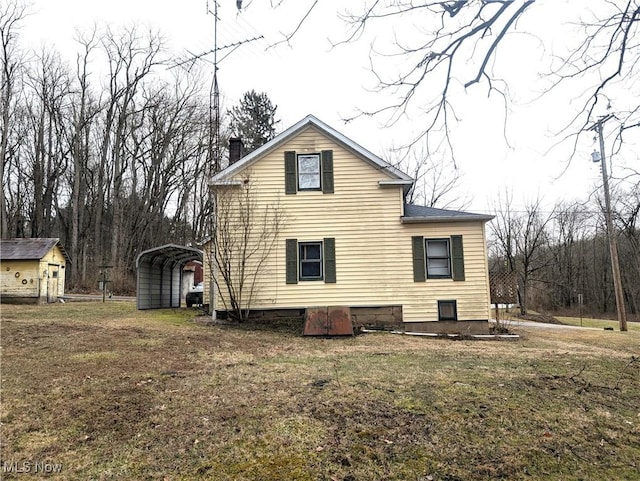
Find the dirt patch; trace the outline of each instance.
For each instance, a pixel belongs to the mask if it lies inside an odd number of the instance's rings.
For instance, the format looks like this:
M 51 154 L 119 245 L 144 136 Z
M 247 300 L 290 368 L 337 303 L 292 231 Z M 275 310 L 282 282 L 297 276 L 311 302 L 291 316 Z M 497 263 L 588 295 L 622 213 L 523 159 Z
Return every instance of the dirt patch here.
M 204 326 L 216 326 L 225 329 L 235 329 L 241 331 L 262 331 L 288 333 L 294 335 L 302 335 L 304 325 L 304 321 L 300 319 L 285 318 L 269 319 L 265 319 L 259 318 L 251 319 L 241 322 L 225 318 L 212 320 L 210 315 L 202 315 L 195 318 L 193 323 Z

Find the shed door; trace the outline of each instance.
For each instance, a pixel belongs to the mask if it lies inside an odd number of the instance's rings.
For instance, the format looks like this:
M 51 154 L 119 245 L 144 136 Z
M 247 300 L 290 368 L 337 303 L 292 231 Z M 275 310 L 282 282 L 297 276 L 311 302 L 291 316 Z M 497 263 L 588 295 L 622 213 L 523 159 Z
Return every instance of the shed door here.
M 47 302 L 52 303 L 57 302 L 58 294 L 59 267 L 58 265 L 52 265 L 50 264 L 48 269 L 47 290 Z

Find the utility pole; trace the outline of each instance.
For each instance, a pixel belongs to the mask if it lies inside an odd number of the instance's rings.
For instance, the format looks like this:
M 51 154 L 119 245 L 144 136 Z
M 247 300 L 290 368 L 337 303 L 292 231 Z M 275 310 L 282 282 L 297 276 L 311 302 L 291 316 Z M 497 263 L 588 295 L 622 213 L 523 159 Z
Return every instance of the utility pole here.
M 606 121 L 613 117 L 611 114 L 602 117 L 588 129 L 598 132 L 600 152 L 594 151 L 592 155 L 593 162 L 601 161 L 601 168 L 602 172 L 605 201 L 605 216 L 609 242 L 612 272 L 613 278 L 618 320 L 620 331 L 628 331 L 623 290 L 620 271 L 616 236 L 612 219 L 608 177 L 606 163 L 604 138 L 603 135 L 603 126 Z

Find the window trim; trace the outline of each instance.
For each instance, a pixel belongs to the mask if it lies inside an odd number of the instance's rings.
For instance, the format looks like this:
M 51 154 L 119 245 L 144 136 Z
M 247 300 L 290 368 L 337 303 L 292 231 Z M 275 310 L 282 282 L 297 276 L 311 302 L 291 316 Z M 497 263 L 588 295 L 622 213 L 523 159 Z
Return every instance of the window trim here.
M 298 281 L 324 281 L 324 246 L 323 241 L 305 241 L 303 242 L 298 242 Z M 302 253 L 304 246 L 309 246 L 311 245 L 319 247 L 320 258 L 319 260 L 313 259 L 314 260 L 303 259 Z M 319 263 L 320 271 L 320 276 L 303 276 L 303 271 L 302 267 L 304 262 L 311 263 Z
M 438 300 L 438 321 L 458 321 L 457 300 Z M 442 309 L 444 304 L 451 304 L 453 307 L 453 316 L 442 316 Z
M 451 242 L 451 238 L 424 238 L 425 258 L 425 270 L 427 279 L 450 279 L 453 277 L 452 272 L 452 263 Z M 429 264 L 429 259 L 447 259 L 447 264 L 448 274 L 434 274 L 430 273 Z M 445 242 L 447 250 L 447 257 L 439 256 L 430 256 L 429 253 L 429 247 L 428 249 L 429 242 Z
M 302 192 L 307 191 L 322 191 L 322 158 L 321 153 L 296 153 L 296 174 L 297 190 Z M 318 187 L 311 187 L 309 188 L 301 187 L 300 182 L 300 177 L 303 173 L 300 168 L 300 158 L 303 157 L 312 157 L 310 156 L 316 157 L 318 164 L 318 173 L 317 171 L 318 179 Z

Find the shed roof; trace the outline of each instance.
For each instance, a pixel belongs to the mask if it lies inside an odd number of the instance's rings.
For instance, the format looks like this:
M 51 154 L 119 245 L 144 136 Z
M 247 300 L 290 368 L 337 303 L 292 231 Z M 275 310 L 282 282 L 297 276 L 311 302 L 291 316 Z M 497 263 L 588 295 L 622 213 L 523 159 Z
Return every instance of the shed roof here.
M 454 210 L 436 208 L 411 204 L 405 204 L 404 209 L 405 215 L 400 219 L 404 223 L 448 222 L 479 221 L 487 222 L 494 218 L 494 216 L 483 214 L 472 213 Z
M 38 260 L 43 258 L 51 249 L 57 245 L 62 252 L 67 262 L 70 263 L 71 261 L 59 238 L 15 238 L 11 239 L 4 239 L 0 240 L 0 259 L 5 260 Z

